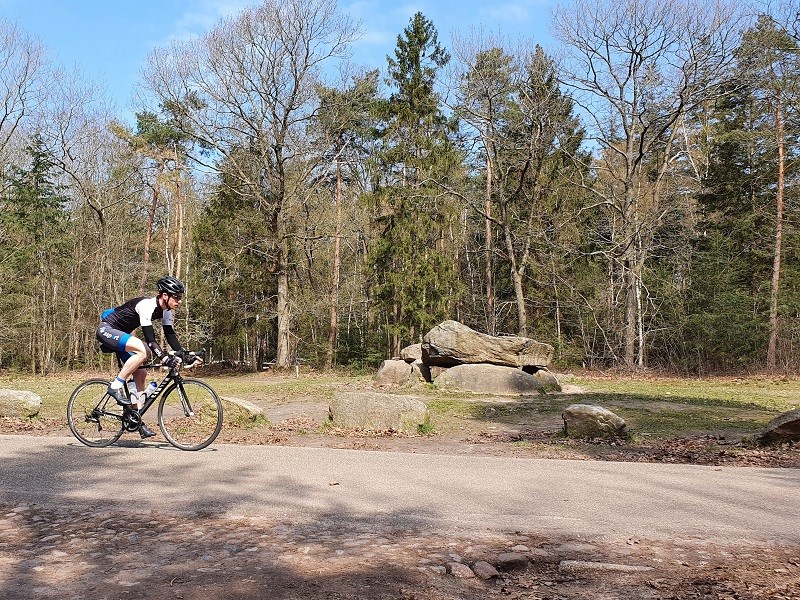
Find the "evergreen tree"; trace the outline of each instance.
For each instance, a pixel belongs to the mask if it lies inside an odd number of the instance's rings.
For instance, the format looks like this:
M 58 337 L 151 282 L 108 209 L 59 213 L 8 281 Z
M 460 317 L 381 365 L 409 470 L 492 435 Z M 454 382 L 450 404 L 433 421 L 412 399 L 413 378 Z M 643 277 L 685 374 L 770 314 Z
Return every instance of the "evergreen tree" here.
M 779 324 L 783 327 L 782 339 L 791 339 L 793 324 L 779 315 L 795 314 L 800 306 L 800 298 L 781 282 L 783 272 L 789 279 L 797 279 L 796 266 L 781 259 L 785 254 L 796 255 L 798 238 L 793 216 L 787 220 L 784 211 L 784 191 L 796 174 L 796 165 L 784 157 L 796 155 L 800 147 L 794 98 L 800 72 L 796 42 L 769 17 L 762 15 L 754 27 L 746 32 L 736 53 L 738 67 L 729 84 L 729 92 L 717 106 L 708 174 L 704 181 L 704 191 L 699 197 L 701 207 L 700 238 L 696 249 L 690 310 L 697 309 L 715 293 L 724 301 L 713 301 L 712 318 L 701 328 L 690 328 L 685 336 L 699 358 L 713 367 L 727 368 L 740 363 L 753 364 L 761 361 L 766 347 L 767 364 L 773 369 L 778 354 Z M 721 344 L 721 339 L 733 342 L 732 331 L 739 343 Z M 723 275 L 718 269 L 718 264 L 728 265 Z M 713 324 L 719 328 L 714 335 L 708 335 Z M 718 283 L 715 289 L 709 282 Z
M 11 343 L 15 346 L 12 355 L 16 356 L 20 367 L 27 358 L 32 372 L 49 372 L 66 356 L 66 341 L 58 335 L 61 276 L 70 257 L 71 241 L 67 233 L 66 195 L 63 188 L 57 181 L 57 170 L 53 156 L 40 135 L 34 135 L 30 143 L 25 149 L 26 164 L 11 166 L 5 197 L 0 202 L 0 228 L 4 233 L 0 263 L 4 282 L 0 312 L 8 317 L 3 326 L 1 344 Z
M 435 88 L 437 74 L 449 61 L 449 55 L 438 42 L 438 35 L 432 22 L 417 12 L 397 41 L 394 57 L 388 57 L 388 82 L 394 89 L 383 110 L 382 148 L 377 157 L 382 171 L 381 180 L 377 182 L 371 196 L 376 212 L 379 234 L 371 253 L 371 265 L 374 278 L 376 309 L 386 325 L 390 340 L 390 353 L 397 354 L 403 343 L 416 342 L 432 326 L 443 319 L 450 318 L 460 290 L 451 224 L 456 216 L 453 196 L 443 192 L 442 182 L 451 182 L 460 175 L 462 157 L 452 141 L 457 126 L 443 114 L 441 99 Z
M 263 216 L 256 200 L 235 192 L 236 178 L 223 175 L 214 195 L 195 223 L 192 245 L 195 265 L 191 278 L 193 311 L 200 328 L 199 334 L 216 359 L 244 364 L 256 371 L 270 356 L 269 349 L 276 336 L 273 299 L 276 289 L 274 279 L 264 276 L 264 262 L 270 258 L 270 244 L 263 234 Z M 236 164 L 239 169 L 244 162 L 245 158 L 238 158 Z
M 321 137 L 320 144 L 329 155 L 319 176 L 332 191 L 335 209 L 332 234 L 333 240 L 330 280 L 329 329 L 328 342 L 325 354 L 325 366 L 330 369 L 335 365 L 339 341 L 339 302 L 343 263 L 347 257 L 343 257 L 343 237 L 350 231 L 351 237 L 358 225 L 352 223 L 347 228 L 344 217 L 346 199 L 353 199 L 365 186 L 363 168 L 369 149 L 369 143 L 375 139 L 376 115 L 378 100 L 378 82 L 379 72 L 375 70 L 353 79 L 351 86 L 344 89 L 321 86 L 318 91 L 320 98 L 320 107 L 317 118 Z

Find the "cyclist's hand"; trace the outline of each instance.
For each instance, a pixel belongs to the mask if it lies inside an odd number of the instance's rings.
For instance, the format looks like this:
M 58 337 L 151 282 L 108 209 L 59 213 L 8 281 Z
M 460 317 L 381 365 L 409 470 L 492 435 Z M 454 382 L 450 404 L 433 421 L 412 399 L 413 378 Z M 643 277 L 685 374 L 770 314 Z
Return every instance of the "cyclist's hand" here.
M 184 358 L 184 362 L 187 369 L 190 369 L 204 364 L 204 360 L 203 357 L 204 351 L 197 352 L 187 352 Z
M 162 359 L 162 365 L 169 368 L 173 368 L 179 365 L 181 361 L 179 357 L 170 355 L 165 355 Z

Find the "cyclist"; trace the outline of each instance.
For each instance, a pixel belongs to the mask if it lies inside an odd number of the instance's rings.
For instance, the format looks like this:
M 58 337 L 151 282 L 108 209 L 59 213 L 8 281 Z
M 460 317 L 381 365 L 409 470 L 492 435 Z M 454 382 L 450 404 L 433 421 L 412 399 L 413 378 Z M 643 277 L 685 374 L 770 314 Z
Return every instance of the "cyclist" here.
M 164 276 L 157 281 L 157 293 L 155 297 L 136 297 L 115 308 L 104 311 L 95 335 L 103 347 L 117 353 L 122 366 L 117 376 L 109 385 L 108 394 L 122 405 L 132 404 L 131 409 L 136 410 L 140 409 L 144 402 L 144 393 L 137 390 L 145 390 L 146 371 L 142 366 L 152 353 L 164 366 L 173 367 L 181 360 L 164 352 L 156 341 L 153 325 L 153 320 L 161 320 L 165 339 L 174 351 L 184 351 L 176 336 L 173 326 L 173 312 L 181 305 L 186 286 L 178 279 L 171 276 Z M 133 377 L 132 402 L 129 402 L 122 388 L 131 377 Z M 142 422 L 140 432 L 141 438 L 149 438 L 156 434 Z M 146 342 L 131 334 L 137 327 L 141 327 Z M 196 364 L 203 362 L 198 357 Z

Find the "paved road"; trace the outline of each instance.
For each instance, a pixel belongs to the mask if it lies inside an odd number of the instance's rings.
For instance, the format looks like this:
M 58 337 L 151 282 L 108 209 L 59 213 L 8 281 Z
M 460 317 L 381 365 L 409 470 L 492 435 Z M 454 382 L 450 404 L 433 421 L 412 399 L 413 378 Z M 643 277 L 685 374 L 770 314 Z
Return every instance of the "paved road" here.
M 800 469 L 770 469 L 433 455 L 269 446 L 217 445 L 202 452 L 182 452 L 160 443 L 130 444 L 103 449 L 85 448 L 71 438 L 20 436 L 0 436 L 0 502 L 75 505 L 174 512 L 211 512 L 238 516 L 367 522 L 450 530 L 515 530 L 576 537 L 585 535 L 612 540 L 633 536 L 674 540 L 702 539 L 723 543 L 800 543 Z

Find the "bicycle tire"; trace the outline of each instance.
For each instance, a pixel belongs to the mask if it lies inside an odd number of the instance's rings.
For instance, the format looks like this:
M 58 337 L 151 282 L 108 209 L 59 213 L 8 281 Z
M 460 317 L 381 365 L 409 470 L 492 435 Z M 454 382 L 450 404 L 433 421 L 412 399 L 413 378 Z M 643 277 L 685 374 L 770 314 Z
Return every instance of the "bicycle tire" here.
M 221 431 L 223 420 L 223 409 L 221 400 L 213 388 L 201 381 L 192 379 L 183 379 L 179 384 L 175 384 L 165 392 L 158 406 L 158 422 L 162 433 L 169 443 L 178 449 L 193 451 L 203 449 L 213 442 Z M 188 401 L 192 414 L 187 414 L 184 403 L 184 396 Z
M 123 433 L 123 407 L 107 394 L 108 381 L 101 379 L 92 379 L 83 382 L 76 387 L 68 400 L 66 412 L 69 427 L 73 435 L 83 444 L 90 447 L 105 447 L 117 441 Z

